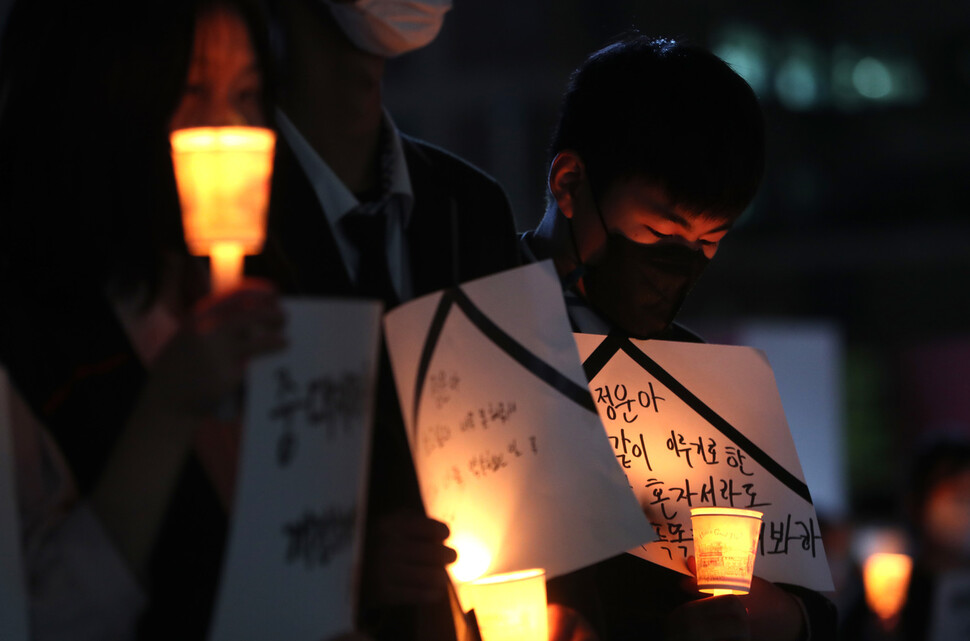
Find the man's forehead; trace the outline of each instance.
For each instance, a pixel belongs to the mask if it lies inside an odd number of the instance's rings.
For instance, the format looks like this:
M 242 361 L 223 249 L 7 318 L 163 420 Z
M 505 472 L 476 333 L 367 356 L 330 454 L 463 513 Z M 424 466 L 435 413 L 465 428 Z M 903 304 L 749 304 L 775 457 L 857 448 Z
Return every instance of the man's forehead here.
M 657 216 L 690 230 L 696 227 L 709 227 L 712 232 L 730 228 L 734 221 L 729 217 L 712 215 L 708 212 L 698 210 L 683 206 L 675 202 L 663 187 L 645 177 L 633 176 L 617 180 L 608 191 L 608 198 L 623 210 L 618 214 L 633 216 Z

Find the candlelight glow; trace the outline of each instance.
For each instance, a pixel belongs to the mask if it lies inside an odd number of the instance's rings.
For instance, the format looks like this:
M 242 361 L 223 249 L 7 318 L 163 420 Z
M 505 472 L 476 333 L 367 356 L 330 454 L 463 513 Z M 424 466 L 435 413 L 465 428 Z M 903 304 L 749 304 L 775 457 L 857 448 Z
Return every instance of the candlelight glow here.
M 540 568 L 484 577 L 462 585 L 463 603 L 475 611 L 483 641 L 548 641 L 547 604 L 545 582 L 545 571 Z
M 269 129 L 253 127 L 200 127 L 173 131 L 171 135 L 172 155 L 179 194 L 185 239 L 190 252 L 196 255 L 210 255 L 213 260 L 213 285 L 230 287 L 241 278 L 242 254 L 254 254 L 260 252 L 266 236 L 266 222 L 276 134 Z
M 459 584 L 474 580 L 484 575 L 487 571 L 491 563 L 491 553 L 480 541 L 467 535 L 454 535 L 445 543 L 457 551 L 458 556 L 456 561 L 449 566 L 449 571 L 454 581 Z
M 743 595 L 749 592 L 761 526 L 762 513 L 757 511 L 731 508 L 693 508 L 691 512 L 698 590 L 715 596 L 728 594 Z
M 229 291 L 238 286 L 243 273 L 244 249 L 242 243 L 224 242 L 212 244 L 211 253 L 211 274 L 212 290 L 217 293 Z
M 905 603 L 912 567 L 912 558 L 906 554 L 886 553 L 874 553 L 867 558 L 863 567 L 863 576 L 866 600 L 871 610 L 875 612 L 884 625 L 891 625 Z

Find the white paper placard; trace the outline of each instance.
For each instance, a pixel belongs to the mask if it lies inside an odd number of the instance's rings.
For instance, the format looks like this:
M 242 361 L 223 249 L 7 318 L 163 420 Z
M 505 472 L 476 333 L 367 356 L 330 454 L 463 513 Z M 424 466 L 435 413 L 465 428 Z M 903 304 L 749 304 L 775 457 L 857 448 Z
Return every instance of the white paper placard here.
M 381 305 L 364 301 L 286 300 L 288 346 L 285 351 L 255 360 L 249 367 L 240 472 L 219 598 L 210 638 L 214 641 L 253 641 L 277 638 L 292 641 L 317 641 L 353 630 L 366 498 L 366 485 L 376 379 Z
M 385 335 L 422 494 L 429 516 L 447 522 L 459 554 L 470 539 L 490 553 L 489 574 L 542 566 L 550 578 L 602 560 L 654 537 L 613 455 L 590 397 L 568 323 L 560 285 L 550 262 L 510 270 L 412 301 L 385 315 Z
M 15 490 L 15 459 L 13 452 L 9 380 L 6 371 L 0 367 L 0 639 L 15 641 L 26 641 L 28 634 L 27 610 L 20 540 L 20 532 Z
M 690 522 L 690 507 L 717 506 L 757 509 L 765 514 L 754 574 L 770 581 L 796 584 L 824 592 L 833 588 L 816 515 L 787 423 L 770 365 L 761 351 L 745 347 L 659 341 L 632 341 L 618 336 L 574 335 L 590 381 L 589 386 L 617 457 L 660 539 L 629 551 L 635 555 L 686 574 L 686 558 L 693 553 Z

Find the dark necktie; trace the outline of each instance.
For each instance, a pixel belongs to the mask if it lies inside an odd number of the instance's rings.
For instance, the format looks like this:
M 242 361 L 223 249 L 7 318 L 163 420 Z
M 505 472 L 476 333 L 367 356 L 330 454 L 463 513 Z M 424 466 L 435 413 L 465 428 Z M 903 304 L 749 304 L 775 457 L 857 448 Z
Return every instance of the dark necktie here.
M 367 213 L 352 210 L 342 218 L 341 225 L 347 237 L 358 251 L 359 259 L 355 291 L 361 295 L 380 299 L 390 307 L 399 301 L 391 279 L 387 257 L 386 236 L 387 218 L 383 212 Z

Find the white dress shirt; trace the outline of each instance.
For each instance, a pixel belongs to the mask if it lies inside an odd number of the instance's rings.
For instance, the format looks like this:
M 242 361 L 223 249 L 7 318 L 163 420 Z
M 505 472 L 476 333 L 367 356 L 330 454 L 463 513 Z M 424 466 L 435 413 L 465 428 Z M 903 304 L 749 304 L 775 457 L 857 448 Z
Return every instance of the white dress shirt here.
M 400 300 L 407 300 L 413 296 L 408 247 L 404 237 L 409 223 L 414 201 L 413 191 L 399 132 L 385 111 L 382 124 L 384 144 L 380 154 L 382 175 L 380 195 L 373 202 L 361 203 L 339 178 L 282 111 L 277 108 L 276 117 L 279 131 L 291 148 L 301 168 L 309 180 L 321 206 L 339 250 L 344 265 L 352 281 L 356 281 L 359 270 L 359 257 L 357 249 L 343 231 L 340 220 L 351 211 L 368 214 L 382 212 L 387 215 L 387 254 L 392 284 Z

